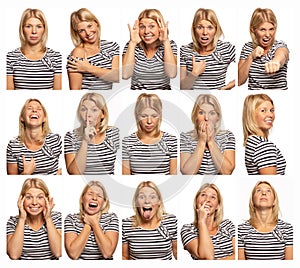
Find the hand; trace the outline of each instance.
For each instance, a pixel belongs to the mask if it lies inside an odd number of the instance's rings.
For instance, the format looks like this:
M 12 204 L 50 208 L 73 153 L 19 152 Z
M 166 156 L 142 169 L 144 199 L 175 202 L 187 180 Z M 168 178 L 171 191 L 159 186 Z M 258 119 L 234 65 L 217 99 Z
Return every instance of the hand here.
M 26 161 L 25 156 L 22 157 L 23 161 L 23 167 L 24 165 L 23 173 L 21 174 L 25 175 L 29 175 L 33 174 L 36 169 L 36 164 L 34 159 L 33 156 L 29 162 Z
M 272 61 L 265 63 L 265 69 L 266 73 L 270 74 L 274 74 L 276 72 L 280 69 L 280 63 L 277 61 Z
M 24 209 L 24 205 L 25 195 L 23 196 L 20 195 L 18 199 L 17 206 L 18 204 L 19 214 L 19 219 L 23 219 L 26 220 L 27 214 L 26 210 Z
M 44 219 L 46 220 L 50 218 L 51 218 L 51 214 L 55 204 L 54 204 L 52 196 L 48 201 L 48 198 L 45 197 L 45 202 L 46 204 L 43 211 Z
M 102 211 L 99 211 L 99 212 L 93 215 L 83 214 L 83 222 L 88 225 L 93 229 L 93 226 L 99 225 L 99 223 L 102 213 Z
M 197 213 L 199 222 L 202 221 L 202 222 L 206 222 L 206 220 L 210 214 L 210 210 L 209 206 L 205 205 L 207 204 L 207 201 L 203 201 L 205 202 L 199 206 L 201 207 L 197 209 Z
M 206 130 L 207 132 L 207 142 L 208 142 L 214 139 L 216 133 L 215 132 L 215 126 L 210 122 L 208 122 Z
M 94 126 L 90 125 L 87 119 L 86 125 L 87 125 L 85 129 L 84 130 L 84 138 L 83 136 L 84 140 L 85 140 L 89 143 L 91 143 L 92 142 L 94 138 L 97 133 L 97 132 Z
M 141 42 L 141 39 L 139 33 L 139 22 L 140 21 L 136 20 L 133 26 L 133 29 L 128 23 L 128 27 L 130 34 L 130 42 L 137 44 Z
M 164 23 L 160 20 L 157 20 L 159 28 L 159 39 L 162 43 L 168 40 L 168 21 L 166 24 L 162 24 Z
M 264 52 L 264 49 L 262 47 L 258 46 L 251 52 L 250 56 L 251 54 L 252 59 L 255 59 L 259 57 L 263 56 Z
M 79 59 L 78 57 L 71 56 L 72 60 L 68 60 L 67 67 L 69 68 L 68 71 L 71 72 L 78 72 L 82 73 L 85 72 L 89 72 L 90 64 L 87 58 L 86 52 L 83 59 Z
M 202 60 L 198 62 L 196 62 L 195 56 L 192 57 L 193 63 L 192 74 L 196 77 L 197 77 L 205 71 L 206 66 L 206 62 L 203 60 Z
M 207 132 L 207 123 L 205 121 L 201 121 L 198 127 L 198 137 L 199 141 L 203 142 L 205 145 L 207 142 L 207 137 L 208 139 Z

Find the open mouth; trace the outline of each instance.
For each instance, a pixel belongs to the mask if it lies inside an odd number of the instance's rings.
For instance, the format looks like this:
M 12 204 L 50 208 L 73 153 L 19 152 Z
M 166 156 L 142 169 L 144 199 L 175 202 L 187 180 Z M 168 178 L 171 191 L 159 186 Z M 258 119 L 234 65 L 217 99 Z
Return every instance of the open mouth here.
M 96 203 L 89 203 L 89 207 L 92 208 L 97 208 L 98 206 L 98 204 Z
M 152 209 L 151 207 L 144 207 L 142 208 L 143 212 L 143 217 L 146 219 L 150 219 L 151 215 Z

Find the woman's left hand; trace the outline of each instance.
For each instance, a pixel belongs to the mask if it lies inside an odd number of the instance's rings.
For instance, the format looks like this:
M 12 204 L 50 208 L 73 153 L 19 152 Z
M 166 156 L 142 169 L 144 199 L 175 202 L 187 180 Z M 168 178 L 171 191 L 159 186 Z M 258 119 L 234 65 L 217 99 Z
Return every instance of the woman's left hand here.
M 168 21 L 165 25 L 162 21 L 159 20 L 157 21 L 158 23 L 160 35 L 159 33 L 159 40 L 162 42 L 164 42 L 168 40 Z
M 52 210 L 53 209 L 55 204 L 54 205 L 53 199 L 51 196 L 48 201 L 48 198 L 45 197 L 45 203 L 46 203 L 44 208 L 43 213 L 45 220 L 46 220 L 50 218 L 51 218 L 51 214 Z

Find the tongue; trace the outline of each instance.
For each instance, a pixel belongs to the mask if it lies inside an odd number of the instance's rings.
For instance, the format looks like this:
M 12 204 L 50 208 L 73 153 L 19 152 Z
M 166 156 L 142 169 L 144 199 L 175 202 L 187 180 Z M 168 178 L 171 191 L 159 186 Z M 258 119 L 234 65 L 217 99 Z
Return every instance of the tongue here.
M 151 211 L 149 210 L 145 210 L 147 211 L 144 211 L 143 215 L 145 219 L 150 219 L 150 217 Z

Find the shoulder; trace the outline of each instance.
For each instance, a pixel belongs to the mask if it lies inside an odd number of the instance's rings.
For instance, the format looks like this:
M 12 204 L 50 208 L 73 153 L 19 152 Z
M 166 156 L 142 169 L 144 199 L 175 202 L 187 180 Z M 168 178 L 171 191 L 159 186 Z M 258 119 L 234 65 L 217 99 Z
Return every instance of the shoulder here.
M 177 137 L 174 135 L 167 132 L 163 131 L 163 133 L 162 137 L 168 140 L 177 140 Z
M 61 53 L 51 48 L 47 48 L 46 51 L 47 56 L 54 57 L 61 57 Z
M 59 143 L 61 142 L 61 138 L 60 134 L 56 133 L 48 133 L 45 138 L 45 141 L 48 142 L 55 142 Z
M 219 40 L 218 39 L 217 46 L 218 47 L 222 49 L 226 49 L 231 50 L 231 49 L 235 48 L 235 44 L 234 46 L 231 42 Z
M 170 213 L 167 213 L 163 215 L 162 222 L 165 223 L 174 223 L 176 224 L 178 220 L 176 216 L 175 215 Z
M 100 45 L 104 47 L 119 47 L 119 44 L 118 43 L 114 41 L 104 40 L 100 40 Z
M 84 48 L 80 46 L 79 46 L 77 47 L 76 47 L 72 50 L 71 55 L 72 56 L 80 58 L 84 58 L 86 54 L 86 52 Z
M 109 126 L 106 131 L 107 133 L 118 134 L 119 134 L 120 130 L 118 127 L 113 126 Z
M 285 221 L 281 219 L 278 219 L 277 225 L 279 228 L 288 229 L 293 228 L 292 224 Z

